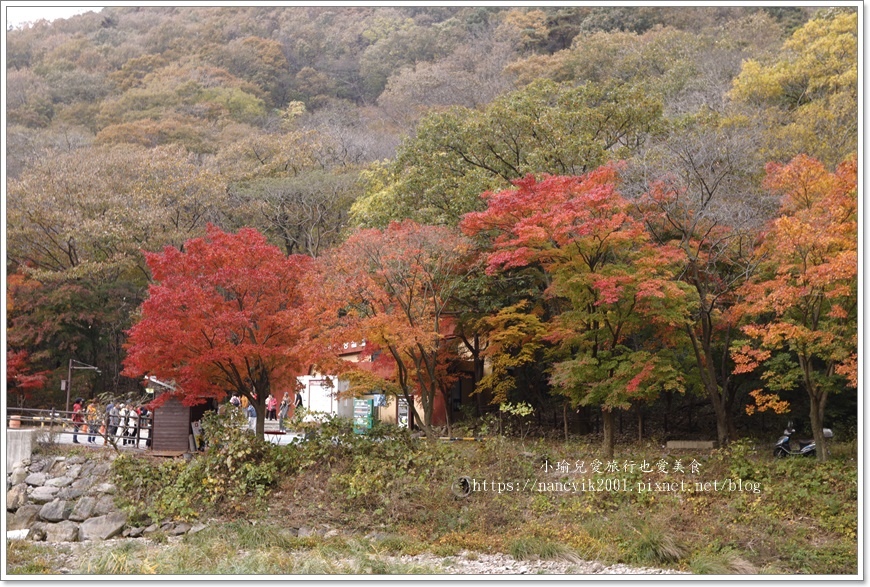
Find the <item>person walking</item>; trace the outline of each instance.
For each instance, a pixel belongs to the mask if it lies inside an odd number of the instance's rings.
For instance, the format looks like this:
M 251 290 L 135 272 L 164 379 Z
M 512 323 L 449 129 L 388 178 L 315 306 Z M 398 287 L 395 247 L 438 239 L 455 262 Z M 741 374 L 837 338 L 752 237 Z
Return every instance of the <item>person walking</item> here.
M 109 411 L 109 416 L 107 434 L 108 437 L 113 438 L 116 436 L 118 427 L 119 419 L 119 409 L 117 403 L 113 403 Z
M 247 407 L 245 408 L 249 423 L 250 430 L 256 430 L 256 410 L 253 404 L 249 403 Z
M 88 429 L 88 444 L 96 444 L 95 440 L 97 431 L 98 431 L 100 424 L 100 411 L 95 400 L 91 399 L 88 404 L 86 412 L 86 417 Z
M 108 444 L 107 440 L 109 437 L 109 432 L 112 428 L 112 410 L 115 406 L 115 400 L 110 398 L 109 401 L 106 405 L 106 411 L 103 415 L 103 426 L 105 426 L 105 430 L 103 430 L 103 444 Z
M 285 419 L 289 410 L 290 405 L 289 394 L 288 392 L 285 392 L 281 401 L 278 414 L 279 427 L 279 431 L 283 432 L 286 431 L 285 424 Z
M 270 394 L 266 400 L 266 414 L 268 420 L 276 420 L 277 418 L 276 412 L 277 404 L 277 400 Z
M 73 425 L 73 443 L 80 444 L 77 438 L 78 433 L 83 422 L 83 413 L 82 415 L 84 399 L 82 398 L 77 398 L 73 406 L 73 412 L 71 420 Z

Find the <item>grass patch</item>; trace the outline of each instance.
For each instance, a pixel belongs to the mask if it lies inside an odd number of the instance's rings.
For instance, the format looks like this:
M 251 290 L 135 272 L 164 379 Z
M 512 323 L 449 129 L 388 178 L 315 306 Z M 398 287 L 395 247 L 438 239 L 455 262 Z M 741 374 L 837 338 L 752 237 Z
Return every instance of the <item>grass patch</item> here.
M 387 575 L 400 574 L 405 575 L 436 574 L 443 573 L 443 569 L 433 566 L 414 563 L 406 563 L 373 556 L 368 556 L 364 557 L 358 557 L 348 562 L 346 566 L 351 574 L 370 575 Z
M 148 548 L 143 543 L 128 541 L 104 549 L 100 549 L 97 553 L 84 559 L 80 566 L 80 573 L 90 575 L 152 575 L 158 573 L 158 564 L 153 558 L 153 552 L 149 553 Z
M 370 541 L 370 547 L 372 551 L 377 554 L 402 555 L 408 555 L 413 556 L 427 551 L 427 545 L 413 538 L 403 536 L 396 534 L 392 534 L 378 539 L 374 539 Z
M 189 534 L 184 537 L 185 542 L 194 545 L 206 545 L 213 544 L 217 541 L 228 542 L 242 550 L 251 550 L 261 548 L 275 548 L 287 550 L 307 546 L 306 540 L 297 537 L 288 529 L 270 524 L 253 523 L 246 521 L 234 521 L 208 528 L 195 534 Z
M 50 551 L 48 547 L 25 540 L 6 540 L 6 555 L 7 573 L 15 575 L 29 575 L 50 574 L 54 572 L 50 560 Z
M 657 526 L 647 524 L 643 524 L 638 527 L 631 527 L 636 537 L 625 544 L 627 560 L 638 563 L 658 565 L 675 563 L 681 560 L 685 552 L 683 547 L 679 544 L 677 539 L 672 533 Z
M 725 549 L 717 552 L 699 552 L 694 555 L 689 563 L 689 569 L 692 573 L 702 575 L 724 575 L 757 574 L 759 570 L 731 549 Z
M 509 554 L 517 560 L 573 560 L 578 558 L 567 546 L 545 539 L 531 536 L 529 537 L 521 537 L 511 542 L 509 546 Z

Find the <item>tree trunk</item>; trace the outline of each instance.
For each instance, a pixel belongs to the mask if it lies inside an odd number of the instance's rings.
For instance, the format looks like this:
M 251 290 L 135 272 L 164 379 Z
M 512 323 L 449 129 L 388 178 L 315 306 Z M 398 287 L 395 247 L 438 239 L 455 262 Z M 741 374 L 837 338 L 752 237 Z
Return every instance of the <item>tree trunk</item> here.
M 258 439 L 264 440 L 265 422 L 265 407 L 258 404 L 260 403 L 255 403 L 254 405 L 256 413 L 255 433 Z
M 247 396 L 249 401 L 254 407 L 256 412 L 255 434 L 259 440 L 264 440 L 265 422 L 265 403 L 268 392 L 257 391 L 256 394 L 256 399 L 254 399 L 254 392 Z M 268 384 L 261 384 L 261 386 L 268 388 Z
M 416 408 L 416 404 L 414 401 L 414 397 L 405 390 L 403 390 L 403 394 L 409 406 L 409 413 L 416 424 L 425 434 L 428 439 L 433 440 L 436 438 L 431 425 L 431 418 L 432 414 L 431 405 L 423 405 L 423 417 L 421 418 Z
M 731 440 L 736 437 L 736 432 L 734 428 L 733 421 L 730 417 L 723 398 L 719 391 L 718 385 L 715 382 L 711 385 L 706 386 L 708 398 L 713 406 L 716 419 L 718 445 L 722 447 L 726 446 Z
M 666 406 L 663 423 L 664 431 L 667 435 L 669 432 L 669 423 L 668 418 L 672 408 L 672 392 L 665 392 L 664 394 L 666 402 Z
M 612 459 L 614 455 L 614 429 L 615 419 L 612 409 L 602 408 L 603 432 L 603 444 L 604 456 L 607 458 Z
M 826 443 L 823 432 L 824 412 L 827 397 L 827 393 L 816 390 L 815 393 L 810 392 L 810 418 L 813 437 L 816 445 L 816 457 L 819 462 L 826 462 L 828 459 Z
M 644 428 L 644 424 L 642 408 L 639 404 L 637 407 L 637 413 L 638 419 L 637 417 L 638 429 L 638 440 L 639 442 L 643 440 Z
M 445 419 L 447 430 L 447 437 L 453 437 L 452 429 L 451 416 L 450 414 L 452 405 L 451 404 L 451 399 L 449 396 L 449 392 L 445 393 L 442 388 L 442 394 L 444 398 L 445 404 Z
M 730 440 L 736 437 L 734 425 L 728 408 L 727 395 L 727 384 L 720 387 L 716 371 L 716 359 L 711 342 L 713 329 L 712 320 L 702 320 L 703 334 L 700 341 L 691 326 L 687 326 L 686 330 L 691 340 L 704 389 L 708 398 L 714 409 L 717 427 L 717 440 L 720 447 L 726 446 Z
M 565 441 L 567 442 L 569 438 L 568 411 L 568 403 L 567 401 L 563 403 L 563 421 Z

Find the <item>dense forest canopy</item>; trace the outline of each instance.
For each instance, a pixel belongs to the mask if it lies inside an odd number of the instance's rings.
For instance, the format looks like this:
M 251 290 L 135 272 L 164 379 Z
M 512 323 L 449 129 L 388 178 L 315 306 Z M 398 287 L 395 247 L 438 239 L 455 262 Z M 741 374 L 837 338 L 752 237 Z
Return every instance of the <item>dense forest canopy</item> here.
M 456 229 L 466 215 L 486 210 L 490 196 L 529 176 L 579 176 L 619 161 L 620 204 L 648 234 L 619 254 L 621 259 L 645 258 L 647 247 L 679 247 L 688 258 L 672 260 L 668 276 L 692 292 L 695 322 L 685 327 L 689 337 L 666 364 L 686 373 L 678 387 L 708 396 L 717 413 L 733 412 L 758 379 L 732 377 L 726 315 L 739 285 L 758 265 L 749 252 L 761 231 L 780 211 L 778 196 L 764 184 L 765 164 L 807 155 L 832 173 L 857 150 L 857 11 L 853 8 L 720 6 L 544 7 L 284 7 L 117 7 L 6 31 L 7 336 L 20 375 L 48 373 L 43 392 L 10 383 L 24 402 L 53 405 L 68 358 L 102 366 L 104 376 L 90 378 L 91 392 L 135 390 L 136 382 L 121 374 L 125 341 L 152 279 L 143 254 L 203 236 L 209 223 L 228 232 L 253 226 L 286 253 L 321 257 L 359 229 L 383 229 L 404 220 Z M 551 298 L 552 275 L 539 284 L 541 266 L 529 265 L 504 276 L 519 288 L 509 294 L 480 278 L 487 295 L 469 294 L 461 329 L 513 307 L 546 321 L 583 297 L 566 283 L 561 299 Z M 566 369 L 589 341 L 534 342 L 549 351 L 511 372 L 539 402 L 556 401 L 540 363 L 563 365 L 558 378 L 568 398 L 587 397 L 566 383 Z M 648 333 L 637 323 L 625 358 L 650 353 L 636 342 Z M 667 214 L 665 226 L 649 215 L 655 207 Z M 565 313 L 558 324 L 583 324 Z

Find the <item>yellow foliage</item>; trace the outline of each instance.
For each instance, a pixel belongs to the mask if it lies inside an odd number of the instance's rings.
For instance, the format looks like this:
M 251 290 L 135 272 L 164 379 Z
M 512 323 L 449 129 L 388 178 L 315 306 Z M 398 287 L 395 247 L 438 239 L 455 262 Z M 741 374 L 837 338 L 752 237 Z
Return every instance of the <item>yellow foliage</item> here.
M 787 159 L 801 152 L 810 153 L 828 165 L 836 164 L 857 147 L 858 42 L 857 11 L 849 10 L 838 13 L 823 13 L 799 29 L 785 42 L 776 59 L 768 63 L 751 60 L 745 61 L 741 72 L 732 84 L 731 100 L 756 108 L 757 121 L 768 129 L 770 158 Z

